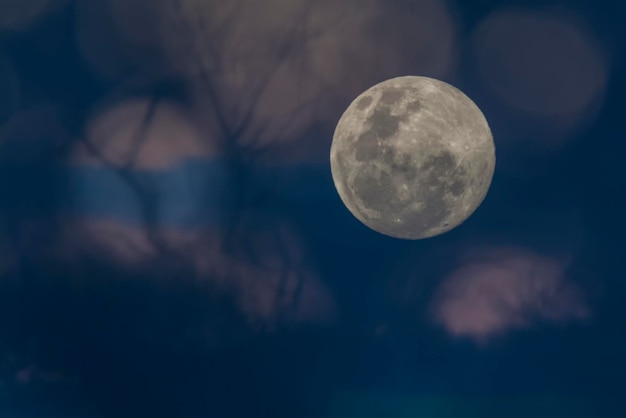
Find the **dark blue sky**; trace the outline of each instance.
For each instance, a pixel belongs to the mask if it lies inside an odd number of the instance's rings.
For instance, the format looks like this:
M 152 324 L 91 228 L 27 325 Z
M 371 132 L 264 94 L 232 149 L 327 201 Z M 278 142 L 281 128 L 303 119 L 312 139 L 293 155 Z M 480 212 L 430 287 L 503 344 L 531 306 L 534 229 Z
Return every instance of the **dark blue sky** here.
M 154 32 L 156 12 L 139 1 L 130 6 L 108 0 L 91 7 L 87 0 L 72 0 L 17 28 L 0 19 L 0 338 L 0 412 L 8 417 L 100 416 L 341 417 L 477 417 L 513 415 L 602 417 L 620 416 L 626 369 L 624 224 L 623 119 L 625 85 L 623 4 L 609 1 L 391 1 L 372 15 L 364 5 L 359 15 L 349 1 L 316 5 L 329 13 L 347 10 L 352 18 L 314 46 L 312 56 L 289 52 L 307 63 L 303 91 L 319 92 L 318 117 L 293 118 L 300 131 L 271 131 L 291 117 L 292 74 L 283 68 L 245 131 L 232 130 L 237 110 L 250 96 L 233 87 L 220 97 L 229 130 L 216 123 L 205 78 L 197 78 L 185 55 L 173 55 L 165 35 Z M 496 171 L 487 199 L 466 222 L 448 234 L 421 241 L 394 240 L 365 228 L 343 206 L 333 186 L 327 155 L 335 123 L 352 98 L 375 82 L 406 73 L 442 78 L 460 88 L 479 105 L 492 128 L 497 155 Z M 141 164 L 121 172 L 75 160 L 76 143 L 88 136 L 93 118 L 133 98 L 177 105 L 185 121 L 167 112 L 141 118 L 128 116 L 110 129 L 151 128 Z M 227 74 L 255 85 L 267 67 L 273 39 L 260 29 L 287 33 L 291 16 L 276 0 L 260 10 L 245 5 L 232 19 L 251 31 L 220 52 L 245 51 Z M 207 157 L 187 150 L 182 138 L 191 127 L 222 154 Z M 183 250 L 150 234 L 160 227 L 200 237 Z M 121 243 L 126 238 L 149 256 L 132 258 Z M 92 233 L 81 227 L 99 224 L 107 227 Z M 132 241 L 141 233 L 156 242 Z M 110 144 L 123 144 L 125 140 L 111 134 Z M 127 178 L 146 188 L 129 189 Z M 265 127 L 275 135 L 254 137 Z M 183 34 L 171 44 L 187 45 Z

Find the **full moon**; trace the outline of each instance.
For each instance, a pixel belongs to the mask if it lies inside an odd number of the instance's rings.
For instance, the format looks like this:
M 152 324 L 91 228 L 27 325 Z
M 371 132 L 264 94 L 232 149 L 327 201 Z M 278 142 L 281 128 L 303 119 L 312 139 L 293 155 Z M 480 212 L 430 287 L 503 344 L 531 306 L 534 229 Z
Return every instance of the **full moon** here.
M 495 168 L 495 148 L 490 128 L 481 110 L 461 91 L 447 83 L 427 77 L 406 76 L 387 80 L 371 87 L 356 98 L 342 115 L 335 130 L 330 152 L 331 170 L 335 186 L 342 201 L 353 215 L 365 225 L 382 234 L 401 239 L 423 239 L 444 233 L 460 225 L 477 209 L 487 194 Z

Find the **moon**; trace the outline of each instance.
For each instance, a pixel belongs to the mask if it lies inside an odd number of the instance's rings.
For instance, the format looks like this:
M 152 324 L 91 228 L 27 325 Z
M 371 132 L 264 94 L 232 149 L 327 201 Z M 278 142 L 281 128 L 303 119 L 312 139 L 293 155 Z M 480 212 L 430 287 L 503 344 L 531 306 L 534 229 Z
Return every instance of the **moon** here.
M 409 239 L 421 239 L 443 234 L 463 223 L 480 205 L 488 192 L 495 169 L 495 149 L 492 134 L 486 119 L 476 104 L 461 91 L 449 84 L 432 78 L 417 76 L 405 76 L 387 80 L 373 86 L 357 97 L 348 107 L 340 119 L 334 133 L 330 153 L 331 170 L 334 184 L 343 203 L 356 218 L 371 229 L 394 238 Z

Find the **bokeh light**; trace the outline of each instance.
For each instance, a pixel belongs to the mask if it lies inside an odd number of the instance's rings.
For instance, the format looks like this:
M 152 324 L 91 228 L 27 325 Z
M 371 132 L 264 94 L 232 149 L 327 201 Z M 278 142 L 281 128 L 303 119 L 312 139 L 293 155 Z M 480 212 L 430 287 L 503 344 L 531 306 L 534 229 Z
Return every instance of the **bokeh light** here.
M 77 222 L 90 231 L 84 239 L 103 241 L 117 253 L 134 249 L 134 253 L 148 255 L 157 250 L 150 245 L 150 233 L 162 234 L 166 244 L 176 247 L 190 245 L 196 235 L 202 235 L 206 229 L 217 230 L 224 218 L 227 205 L 228 171 L 219 143 L 198 128 L 181 107 L 171 103 L 146 99 L 137 99 L 117 104 L 96 115 L 87 128 L 84 140 L 78 142 L 68 162 L 70 166 L 67 174 L 73 224 Z
M 333 297 L 317 276 L 303 241 L 294 228 L 279 220 L 269 220 L 264 224 L 249 215 L 241 215 L 237 220 L 239 228 L 228 232 L 223 228 L 227 211 L 232 211 L 229 170 L 224 151 L 205 124 L 196 124 L 184 108 L 171 102 L 138 98 L 111 105 L 95 115 L 88 125 L 84 140 L 78 142 L 68 160 L 68 192 L 71 203 L 64 230 L 66 251 L 72 259 L 87 254 L 117 263 L 139 266 L 161 260 L 165 254 L 180 256 L 188 270 L 199 282 L 210 283 L 230 295 L 253 329 L 266 331 L 292 323 L 327 323 L 333 316 Z
M 312 3 L 308 1 L 286 2 L 277 0 L 261 7 L 245 1 L 237 7 L 223 8 L 216 3 L 188 0 L 178 4 L 177 10 L 170 9 L 171 21 L 163 23 L 163 37 L 170 59 L 178 71 L 195 84 L 197 95 L 205 95 L 210 104 L 224 108 L 224 118 L 231 130 L 238 131 L 243 129 L 241 141 L 258 145 L 271 144 L 296 138 L 317 122 L 332 126 L 348 103 L 362 91 L 383 79 L 415 72 L 436 77 L 444 77 L 453 70 L 455 57 L 455 31 L 451 16 L 443 3 L 435 0 L 426 0 L 415 3 L 411 14 L 401 2 L 381 2 L 377 0 L 338 2 L 325 1 Z M 391 27 L 377 23 L 381 17 L 397 19 L 398 24 Z M 319 147 L 327 147 L 329 140 L 318 139 Z
M 543 167 L 548 165 L 555 153 L 578 140 L 592 126 L 603 106 L 611 68 L 609 51 L 582 17 L 573 12 L 537 10 L 518 8 L 509 8 L 491 13 L 476 26 L 471 37 L 471 55 L 479 83 L 483 88 L 481 100 L 490 119 L 500 158 L 500 167 L 503 172 L 529 177 L 540 174 Z
M 473 45 L 478 67 L 485 83 L 506 103 L 530 114 L 550 118 L 568 115 L 574 119 L 594 101 L 602 97 L 608 78 L 608 58 L 599 42 L 587 27 L 572 18 L 529 10 L 509 10 L 491 15 L 481 22 L 474 34 Z
M 331 292 L 321 279 L 305 240 L 295 227 L 285 220 L 257 218 L 251 214 L 243 214 L 240 222 L 243 229 L 233 233 L 243 237 L 243 241 L 235 246 L 231 253 L 220 248 L 212 249 L 199 247 L 193 250 L 194 260 L 200 275 L 216 282 L 234 296 L 236 302 L 254 331 L 269 331 L 286 326 L 310 324 L 325 326 L 332 324 L 335 318 L 335 302 Z
M 509 331 L 531 327 L 542 321 L 558 323 L 570 320 L 587 319 L 591 313 L 580 289 L 575 284 L 569 282 L 564 274 L 566 266 L 557 260 L 520 248 L 484 248 L 473 252 L 472 258 L 453 271 L 442 283 L 434 298 L 432 308 L 433 319 L 453 337 L 466 337 L 482 344 Z

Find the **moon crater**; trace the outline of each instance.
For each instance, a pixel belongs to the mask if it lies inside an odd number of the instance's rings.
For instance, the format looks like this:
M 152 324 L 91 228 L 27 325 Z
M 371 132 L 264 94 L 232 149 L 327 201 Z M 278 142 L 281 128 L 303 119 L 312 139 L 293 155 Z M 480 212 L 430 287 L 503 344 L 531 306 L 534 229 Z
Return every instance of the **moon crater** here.
M 343 115 L 335 131 L 331 148 L 331 167 L 334 181 L 341 199 L 355 217 L 374 230 L 397 238 L 416 239 L 437 235 L 456 227 L 472 214 L 486 196 L 495 167 L 495 153 L 491 132 L 481 111 L 467 96 L 447 83 L 424 77 L 398 77 L 374 86 L 355 99 Z

